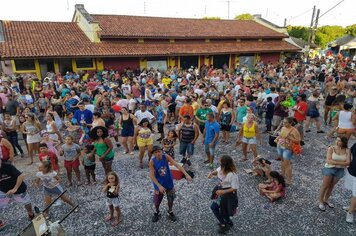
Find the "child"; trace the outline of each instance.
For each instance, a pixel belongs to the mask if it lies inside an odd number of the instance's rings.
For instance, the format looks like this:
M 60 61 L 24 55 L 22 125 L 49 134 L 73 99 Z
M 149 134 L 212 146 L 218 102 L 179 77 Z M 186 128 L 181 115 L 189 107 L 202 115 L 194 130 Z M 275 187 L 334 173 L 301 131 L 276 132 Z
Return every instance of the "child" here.
M 41 180 L 44 188 L 45 198 L 45 205 L 48 206 L 52 201 L 52 196 L 57 196 L 63 193 L 63 189 L 59 183 L 59 178 L 56 171 L 54 171 L 53 172 L 51 163 L 48 161 L 43 161 L 40 166 L 39 168 L 39 172 L 36 173 L 36 178 L 35 182 L 38 187 L 39 184 Z M 60 197 L 61 200 L 70 205 L 73 207 L 76 205 L 64 194 Z M 44 214 L 45 218 L 48 219 L 48 209 Z M 79 210 L 77 209 L 74 211 L 76 212 Z
M 160 138 L 156 140 L 159 142 L 163 140 L 164 136 L 164 126 L 165 114 L 163 109 L 160 103 L 160 101 L 156 100 L 155 101 L 155 106 L 156 106 L 155 110 L 157 122 L 158 132 L 160 134 Z
M 48 133 L 45 131 L 41 133 L 42 138 L 41 143 L 46 144 L 47 147 L 49 151 L 53 152 L 57 157 L 58 155 L 58 150 L 55 148 L 59 145 L 59 141 L 54 139 L 52 139 L 50 138 Z
M 177 134 L 174 130 L 170 130 L 167 135 L 167 137 L 162 140 L 163 151 L 174 159 L 174 147 L 176 144 Z
M 94 185 L 95 183 L 96 185 L 95 168 L 96 166 L 95 161 L 94 146 L 92 145 L 87 145 L 84 147 L 83 154 L 82 152 L 83 159 L 82 163 L 84 167 L 87 180 L 86 185 L 89 185 L 90 183 L 90 176 L 92 177 Z
M 273 115 L 274 114 L 274 110 L 275 106 L 273 102 L 272 101 L 272 97 L 267 97 L 266 109 L 265 120 L 266 128 L 266 132 L 267 132 L 271 131 Z
M 56 154 L 54 152 L 50 151 L 46 143 L 40 143 L 39 148 L 40 154 L 39 152 L 38 157 L 41 162 L 44 161 L 49 161 L 51 165 L 53 170 L 58 172 L 59 173 L 60 173 L 58 163 L 58 158 Z
M 109 207 L 110 214 L 105 218 L 105 221 L 110 221 L 114 220 L 112 224 L 112 226 L 117 226 L 121 221 L 121 211 L 119 206 L 120 202 L 119 194 L 120 188 L 120 184 L 118 176 L 115 172 L 109 172 L 106 177 L 105 181 L 105 185 L 103 189 L 103 192 L 105 192 L 107 197 L 107 204 Z M 114 215 L 114 208 L 116 212 L 116 218 Z
M 74 170 L 77 180 L 77 186 L 81 185 L 79 166 L 80 165 L 79 158 L 81 154 L 80 146 L 77 144 L 73 142 L 73 138 L 72 136 L 68 136 L 66 137 L 65 138 L 65 144 L 63 144 L 61 148 L 60 155 L 63 156 L 64 154 L 64 166 L 66 169 L 68 181 L 68 187 L 72 186 L 72 170 Z
M 271 170 L 270 175 L 272 179 L 272 183 L 268 184 L 259 184 L 259 191 L 262 196 L 265 196 L 273 202 L 285 196 L 285 186 L 286 188 L 284 177 L 281 175 L 276 171 L 272 171 Z
M 271 168 L 271 162 L 263 158 L 258 158 L 260 159 L 256 159 L 253 163 L 254 165 L 253 172 L 253 176 L 265 176 L 269 179 L 264 183 L 271 183 L 272 181 L 270 176 Z

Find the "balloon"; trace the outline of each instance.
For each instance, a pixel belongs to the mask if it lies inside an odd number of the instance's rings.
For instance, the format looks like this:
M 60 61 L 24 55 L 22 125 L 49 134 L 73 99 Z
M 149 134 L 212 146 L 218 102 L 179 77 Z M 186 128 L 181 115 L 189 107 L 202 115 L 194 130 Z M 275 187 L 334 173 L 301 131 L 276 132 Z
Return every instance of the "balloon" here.
M 121 110 L 121 106 L 117 105 L 113 105 L 112 108 L 114 111 L 115 112 L 120 112 Z

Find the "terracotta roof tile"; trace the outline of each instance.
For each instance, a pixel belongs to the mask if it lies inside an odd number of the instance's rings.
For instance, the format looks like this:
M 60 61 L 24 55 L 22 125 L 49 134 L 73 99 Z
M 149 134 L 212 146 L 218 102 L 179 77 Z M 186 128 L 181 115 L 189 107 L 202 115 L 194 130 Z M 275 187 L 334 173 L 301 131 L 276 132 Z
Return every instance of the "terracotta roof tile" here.
M 101 37 L 154 37 L 177 38 L 232 38 L 284 38 L 288 36 L 271 29 L 251 20 L 244 21 L 238 20 L 212 20 L 196 19 L 174 18 L 153 17 L 114 15 L 91 15 L 98 23 L 102 30 L 100 33 Z
M 33 58 L 48 57 L 104 57 L 127 56 L 143 56 L 180 55 L 207 54 L 268 52 L 291 51 L 297 51 L 298 48 L 280 39 L 259 41 L 255 40 L 250 40 L 238 42 L 211 42 L 207 43 L 203 42 L 149 43 L 123 43 L 112 41 L 103 41 L 100 43 L 93 43 L 87 37 L 74 22 L 34 22 L 6 21 L 3 23 L 5 34 L 5 42 L 0 43 L 0 53 L 1 58 L 25 58 L 29 57 Z

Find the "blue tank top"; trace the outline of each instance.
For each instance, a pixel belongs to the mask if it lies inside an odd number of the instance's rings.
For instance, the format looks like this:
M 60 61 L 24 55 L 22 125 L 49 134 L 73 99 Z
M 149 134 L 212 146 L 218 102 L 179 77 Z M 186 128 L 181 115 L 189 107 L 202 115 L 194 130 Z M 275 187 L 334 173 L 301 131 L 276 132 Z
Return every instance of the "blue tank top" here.
M 156 157 L 153 157 L 152 159 L 154 163 L 155 175 L 155 176 L 157 180 L 164 188 L 169 190 L 174 188 L 173 180 L 170 169 L 169 170 L 169 165 L 165 155 L 163 153 L 162 155 L 162 159 L 160 160 L 156 159 Z M 157 185 L 153 184 L 155 190 L 158 191 L 159 189 Z

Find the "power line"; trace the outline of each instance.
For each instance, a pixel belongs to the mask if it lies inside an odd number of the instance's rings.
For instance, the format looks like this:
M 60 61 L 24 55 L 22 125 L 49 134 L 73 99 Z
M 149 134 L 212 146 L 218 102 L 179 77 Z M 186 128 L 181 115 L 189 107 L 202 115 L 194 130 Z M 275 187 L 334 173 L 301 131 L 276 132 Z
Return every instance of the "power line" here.
M 313 8 L 312 8 L 308 9 L 308 10 L 297 15 L 289 18 L 289 20 L 291 20 L 297 18 L 306 14 L 313 10 Z
M 320 16 L 319 15 L 319 19 L 326 14 L 332 10 L 346 0 L 342 0 L 335 5 Z

